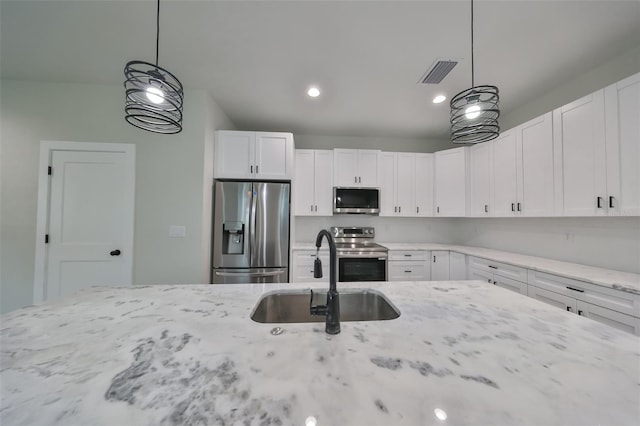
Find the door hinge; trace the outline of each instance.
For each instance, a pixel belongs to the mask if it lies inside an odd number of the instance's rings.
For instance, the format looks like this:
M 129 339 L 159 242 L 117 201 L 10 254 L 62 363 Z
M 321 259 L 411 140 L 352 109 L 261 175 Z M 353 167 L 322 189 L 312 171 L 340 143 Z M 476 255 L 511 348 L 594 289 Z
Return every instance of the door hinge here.
M 52 174 L 52 166 L 48 166 L 48 175 L 51 176 Z
M 45 244 L 48 244 L 49 242 L 49 236 L 47 233 L 45 236 Z

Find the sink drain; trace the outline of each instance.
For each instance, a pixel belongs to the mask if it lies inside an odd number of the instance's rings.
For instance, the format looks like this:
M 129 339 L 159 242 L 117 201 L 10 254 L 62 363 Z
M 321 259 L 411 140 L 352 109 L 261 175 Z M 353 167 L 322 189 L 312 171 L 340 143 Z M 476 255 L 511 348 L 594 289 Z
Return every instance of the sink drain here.
M 272 329 L 271 329 L 270 333 L 273 335 L 279 335 L 283 333 L 284 331 L 284 329 L 280 327 L 276 327 Z

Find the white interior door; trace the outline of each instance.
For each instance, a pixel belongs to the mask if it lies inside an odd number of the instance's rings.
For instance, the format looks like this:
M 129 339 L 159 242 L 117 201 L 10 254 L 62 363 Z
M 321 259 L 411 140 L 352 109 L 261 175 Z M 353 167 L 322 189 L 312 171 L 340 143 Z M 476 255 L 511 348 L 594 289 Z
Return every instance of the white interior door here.
M 132 152 L 54 150 L 49 151 L 52 170 L 49 180 L 48 214 L 47 227 L 48 243 L 44 244 L 43 300 L 51 300 L 91 286 L 126 286 L 132 283 L 134 201 L 134 161 Z

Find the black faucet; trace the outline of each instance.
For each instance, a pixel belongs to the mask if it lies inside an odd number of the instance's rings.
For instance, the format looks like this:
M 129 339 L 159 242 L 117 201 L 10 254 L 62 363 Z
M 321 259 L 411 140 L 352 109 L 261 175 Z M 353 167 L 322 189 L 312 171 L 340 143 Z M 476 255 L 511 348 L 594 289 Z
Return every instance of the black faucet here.
M 316 258 L 314 264 L 314 278 L 322 278 L 322 268 L 318 253 L 321 246 L 323 235 L 327 240 L 329 245 L 330 255 L 330 287 L 327 296 L 326 305 L 312 306 L 313 292 L 311 292 L 310 315 L 322 315 L 326 316 L 326 325 L 325 330 L 327 334 L 340 334 L 340 313 L 339 296 L 336 285 L 336 271 L 335 267 L 336 255 L 336 247 L 332 236 L 328 231 L 323 229 L 318 234 L 316 240 L 316 245 L 317 249 Z

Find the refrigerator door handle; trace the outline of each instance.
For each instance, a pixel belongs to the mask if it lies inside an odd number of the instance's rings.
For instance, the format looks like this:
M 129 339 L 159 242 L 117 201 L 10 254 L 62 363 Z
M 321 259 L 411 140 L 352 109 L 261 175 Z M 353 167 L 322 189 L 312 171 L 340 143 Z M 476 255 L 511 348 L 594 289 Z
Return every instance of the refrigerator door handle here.
M 256 258 L 258 253 L 258 249 L 256 245 L 256 239 L 257 231 L 256 233 L 257 220 L 256 216 L 257 202 L 257 190 L 255 185 L 251 186 L 250 221 L 250 245 L 249 249 L 250 253 L 250 265 L 253 266 L 257 264 Z
M 271 276 L 275 276 L 284 274 L 287 271 L 283 270 L 276 270 L 278 271 L 260 272 L 255 272 L 251 273 L 245 272 L 221 272 L 217 271 L 214 273 L 218 276 L 234 277 L 237 276 L 250 276 L 254 277 Z

